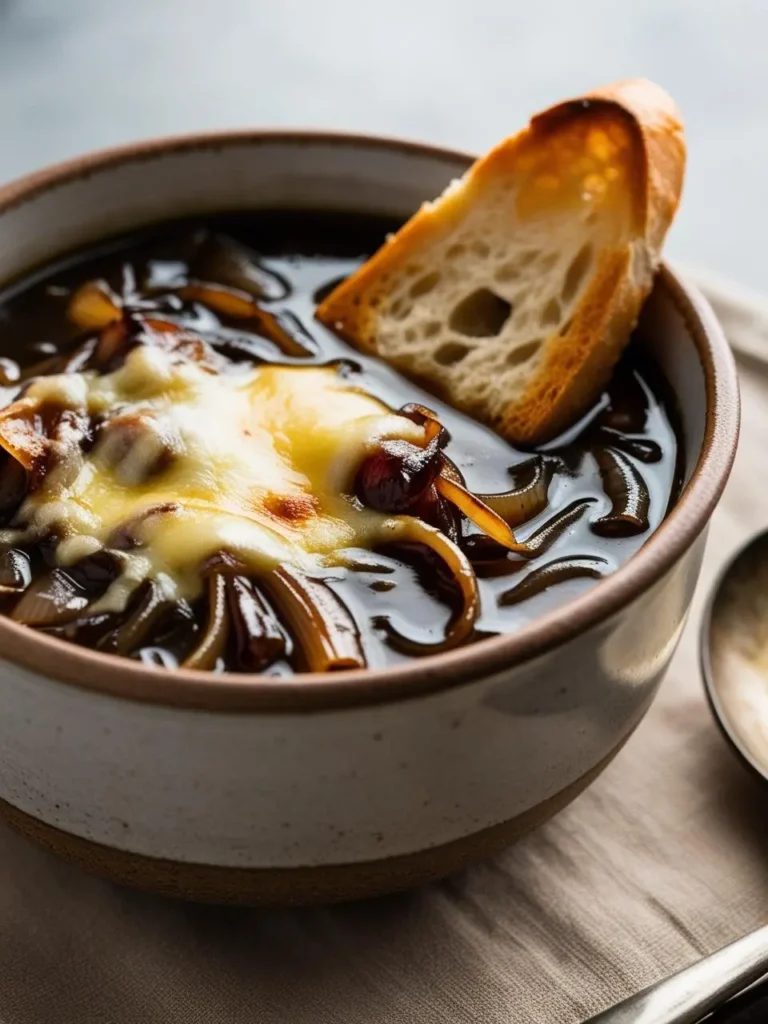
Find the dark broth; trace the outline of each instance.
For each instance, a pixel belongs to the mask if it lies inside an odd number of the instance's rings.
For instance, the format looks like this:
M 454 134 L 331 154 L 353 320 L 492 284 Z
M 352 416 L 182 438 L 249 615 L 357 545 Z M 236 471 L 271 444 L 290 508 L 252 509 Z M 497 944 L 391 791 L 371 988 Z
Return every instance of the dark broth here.
M 164 225 L 87 251 L 25 279 L 0 297 L 0 371 L 7 371 L 0 402 L 3 407 L 17 396 L 14 363 L 23 369 L 67 350 L 79 332 L 65 317 L 69 296 L 84 281 L 103 277 L 118 293 L 134 279 L 159 291 L 185 278 L 198 230 L 224 233 L 255 252 L 269 289 L 263 308 L 281 315 L 314 354 L 288 358 L 244 323 L 223 319 L 194 302 L 173 309 L 175 321 L 212 339 L 238 361 L 320 364 L 343 359 L 354 381 L 394 409 L 415 401 L 434 410 L 451 436 L 446 451 L 474 492 L 501 492 L 513 486 L 516 468 L 537 454 L 551 461 L 553 474 L 547 509 L 515 531 L 521 541 L 537 536 L 546 525 L 568 511 L 568 525 L 547 549 L 531 561 L 511 557 L 464 520 L 460 545 L 469 553 L 479 579 L 481 610 L 472 639 L 508 632 L 585 591 L 628 560 L 659 525 L 678 493 L 680 482 L 675 416 L 662 380 L 635 343 L 631 344 L 607 391 L 587 416 L 564 436 L 535 452 L 518 451 L 485 427 L 459 413 L 379 361 L 352 349 L 312 319 L 318 299 L 357 267 L 397 225 L 381 218 L 334 213 L 270 211 Z M 323 577 L 353 613 L 369 666 L 379 667 L 406 659 L 387 640 L 387 625 L 424 645 L 440 641 L 451 614 L 451 587 L 419 552 L 360 551 L 358 568 L 324 570 Z M 165 618 L 129 656 L 172 667 L 185 657 L 204 626 L 204 602 Z M 618 471 L 641 479 L 649 494 L 648 529 L 614 528 L 598 523 L 610 513 L 612 503 L 602 483 L 607 461 Z M 45 630 L 82 644 L 95 645 L 114 624 L 114 616 L 49 628 Z M 42 546 L 29 553 L 34 574 L 40 572 L 53 555 Z M 217 669 L 244 670 L 231 643 Z M 265 671 L 272 675 L 292 672 L 291 658 L 278 660 Z M 1 610 L 11 612 L 16 598 L 5 597 Z

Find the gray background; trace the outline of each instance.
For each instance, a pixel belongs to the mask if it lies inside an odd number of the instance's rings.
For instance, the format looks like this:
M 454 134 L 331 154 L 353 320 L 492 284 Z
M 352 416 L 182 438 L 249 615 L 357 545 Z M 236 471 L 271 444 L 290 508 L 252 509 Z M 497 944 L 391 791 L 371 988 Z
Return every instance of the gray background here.
M 689 130 L 690 168 L 683 208 L 669 244 L 669 254 L 689 263 L 711 267 L 768 290 L 768 256 L 763 245 L 768 219 L 763 187 L 768 143 L 764 129 L 768 95 L 768 2 L 764 0 L 385 0 L 121 0 L 0 0 L 0 181 L 88 149 L 149 135 L 237 125 L 309 125 L 395 133 L 479 151 L 522 124 L 529 112 L 567 95 L 616 78 L 642 74 L 656 79 L 674 94 L 684 111 Z

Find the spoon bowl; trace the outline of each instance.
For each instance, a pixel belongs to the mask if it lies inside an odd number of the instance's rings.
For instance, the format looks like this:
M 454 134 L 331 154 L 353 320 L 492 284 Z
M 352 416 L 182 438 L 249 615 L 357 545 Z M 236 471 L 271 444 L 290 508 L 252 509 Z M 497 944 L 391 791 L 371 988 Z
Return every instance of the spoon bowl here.
M 748 766 L 764 778 L 768 778 L 768 529 L 753 537 L 738 550 L 722 570 L 714 586 L 702 623 L 700 638 L 701 666 L 707 694 L 714 715 L 729 742 Z

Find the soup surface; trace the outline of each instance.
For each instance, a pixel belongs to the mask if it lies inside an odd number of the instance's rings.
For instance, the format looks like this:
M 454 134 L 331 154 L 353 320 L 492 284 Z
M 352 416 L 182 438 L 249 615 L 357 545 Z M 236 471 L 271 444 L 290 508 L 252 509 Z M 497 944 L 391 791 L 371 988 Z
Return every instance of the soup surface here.
M 273 673 L 385 665 L 509 631 L 587 589 L 631 557 L 661 522 L 678 493 L 680 476 L 674 414 L 659 376 L 632 343 L 606 394 L 569 433 L 535 451 L 521 452 L 376 360 L 352 349 L 312 319 L 317 301 L 362 262 L 397 225 L 378 218 L 314 212 L 271 211 L 168 224 L 74 256 L 12 287 L 0 299 L 0 610 L 34 629 L 159 666 Z

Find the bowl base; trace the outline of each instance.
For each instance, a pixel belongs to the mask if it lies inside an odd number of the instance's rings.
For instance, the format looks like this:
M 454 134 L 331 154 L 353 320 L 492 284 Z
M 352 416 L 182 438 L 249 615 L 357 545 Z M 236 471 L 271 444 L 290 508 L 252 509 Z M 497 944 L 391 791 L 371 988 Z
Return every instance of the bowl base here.
M 472 863 L 491 857 L 547 821 L 577 797 L 616 756 L 633 730 L 596 765 L 561 791 L 517 817 L 451 842 L 413 853 L 366 862 L 291 868 L 241 868 L 199 864 L 152 857 L 113 848 L 57 829 L 0 799 L 0 819 L 26 838 L 90 873 L 117 883 L 159 895 L 201 902 L 271 907 L 327 904 L 383 895 L 415 887 L 451 875 Z

